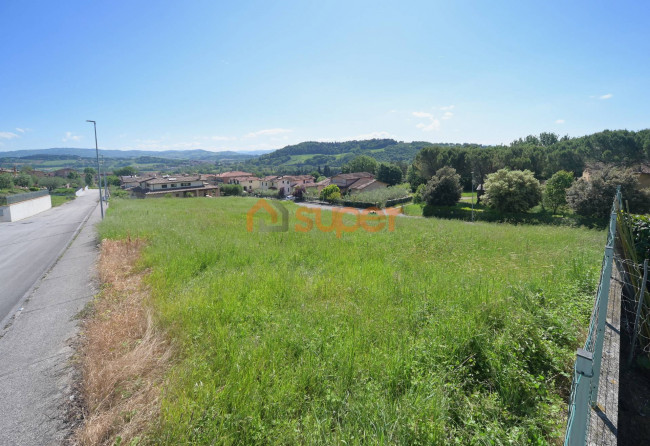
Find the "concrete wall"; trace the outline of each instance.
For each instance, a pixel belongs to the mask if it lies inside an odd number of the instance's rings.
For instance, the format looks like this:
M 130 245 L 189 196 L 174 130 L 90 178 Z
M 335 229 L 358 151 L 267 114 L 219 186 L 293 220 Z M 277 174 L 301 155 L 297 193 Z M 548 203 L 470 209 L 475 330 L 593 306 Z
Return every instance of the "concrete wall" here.
M 49 209 L 52 207 L 50 195 L 44 196 L 4 206 L 0 206 L 0 222 L 13 222 L 27 218 Z

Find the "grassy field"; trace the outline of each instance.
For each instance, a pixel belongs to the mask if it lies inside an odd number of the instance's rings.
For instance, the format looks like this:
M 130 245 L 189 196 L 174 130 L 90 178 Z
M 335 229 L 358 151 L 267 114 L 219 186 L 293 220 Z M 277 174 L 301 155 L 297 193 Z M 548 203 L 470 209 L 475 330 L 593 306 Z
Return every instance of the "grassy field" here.
M 140 266 L 151 270 L 148 280 L 157 322 L 173 338 L 179 357 L 169 375 L 163 395 L 160 421 L 148 435 L 154 444 L 557 444 L 564 431 L 566 403 L 575 349 L 588 321 L 605 235 L 602 231 L 542 226 L 516 226 L 431 219 L 397 218 L 395 231 L 345 233 L 339 240 L 333 233 L 293 231 L 295 206 L 289 204 L 289 232 L 246 232 L 246 213 L 256 200 L 243 198 L 201 199 L 113 200 L 99 232 L 103 238 L 141 237 L 148 241 Z

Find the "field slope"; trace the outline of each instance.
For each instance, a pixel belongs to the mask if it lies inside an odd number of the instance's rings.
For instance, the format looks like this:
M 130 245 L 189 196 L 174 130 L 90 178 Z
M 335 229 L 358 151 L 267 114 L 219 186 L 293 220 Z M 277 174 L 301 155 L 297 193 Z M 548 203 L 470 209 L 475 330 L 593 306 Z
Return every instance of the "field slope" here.
M 286 233 L 246 232 L 246 212 L 256 201 L 244 198 L 203 199 L 114 200 L 100 229 L 102 238 L 143 237 L 147 242 L 140 267 L 152 269 L 148 278 L 158 325 L 166 329 L 180 353 L 164 389 L 159 421 L 148 435 L 155 444 L 451 444 L 556 444 L 563 433 L 573 355 L 590 310 L 604 236 L 603 231 L 537 226 L 516 226 L 400 217 L 394 232 L 344 234 L 339 240 L 332 232 L 295 233 L 293 217 Z

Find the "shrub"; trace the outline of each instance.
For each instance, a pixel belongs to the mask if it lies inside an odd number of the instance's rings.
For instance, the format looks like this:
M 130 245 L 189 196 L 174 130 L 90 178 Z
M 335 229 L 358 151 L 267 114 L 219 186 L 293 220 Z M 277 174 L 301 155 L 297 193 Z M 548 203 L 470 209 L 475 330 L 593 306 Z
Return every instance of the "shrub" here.
M 413 197 L 413 201 L 415 204 L 419 204 L 424 203 L 424 199 L 423 196 L 426 189 L 426 184 L 420 184 L 417 188 L 417 189 Z
M 487 176 L 487 180 L 484 186 L 485 190 L 486 202 L 489 206 L 501 212 L 507 212 L 516 213 L 525 212 L 539 203 L 542 197 L 541 188 L 540 184 L 531 171 L 527 170 L 522 171 L 518 170 L 501 169 L 496 172 Z
M 225 184 L 220 187 L 220 189 L 221 195 L 226 196 L 238 196 L 243 194 L 243 189 L 241 185 L 237 184 Z
M 462 187 L 460 183 L 460 175 L 457 174 L 455 169 L 450 167 L 444 167 L 436 171 L 435 175 L 428 181 L 424 189 L 422 196 L 423 201 L 430 205 L 441 206 L 452 206 L 460 200 L 462 195 Z
M 14 178 L 14 183 L 16 186 L 23 187 L 29 187 L 33 185 L 33 180 L 31 176 L 26 174 L 21 174 Z
M 632 170 L 615 168 L 610 167 L 593 173 L 589 181 L 582 178 L 575 182 L 572 187 L 567 190 L 567 201 L 570 207 L 579 215 L 597 218 L 607 218 L 610 212 L 613 199 L 616 193 L 616 188 L 620 185 L 623 196 L 627 202 L 632 213 L 643 213 L 648 211 L 650 204 L 650 191 L 640 189 L 637 175 Z
M 562 170 L 555 173 L 546 183 L 543 194 L 543 202 L 544 206 L 551 209 L 553 213 L 556 213 L 559 208 L 567 204 L 566 195 L 567 190 L 572 184 L 574 180 L 573 173 Z
M 11 175 L 7 173 L 5 174 L 0 175 L 0 189 L 11 189 L 13 186 L 13 179 Z
M 320 195 L 320 199 L 324 201 L 333 202 L 341 198 L 340 190 L 337 185 L 332 184 L 326 187 L 321 191 Z

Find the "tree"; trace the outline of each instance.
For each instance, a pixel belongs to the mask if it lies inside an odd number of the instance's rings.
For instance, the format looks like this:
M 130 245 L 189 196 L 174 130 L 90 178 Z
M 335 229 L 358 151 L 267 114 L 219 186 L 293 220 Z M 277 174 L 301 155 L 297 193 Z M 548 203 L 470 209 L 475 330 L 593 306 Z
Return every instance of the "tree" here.
M 14 178 L 14 183 L 16 186 L 23 187 L 27 188 L 33 185 L 33 180 L 31 176 L 27 174 L 23 173 L 21 173 L 21 174 Z
M 365 155 L 361 155 L 351 160 L 347 165 L 343 167 L 343 172 L 347 173 L 366 172 L 371 173 L 374 175 L 377 171 L 378 166 L 378 162 L 373 158 Z
M 221 195 L 228 196 L 233 196 L 242 195 L 243 191 L 243 189 L 241 185 L 237 184 L 224 184 L 219 187 L 221 188 L 220 189 Z
M 546 183 L 543 193 L 543 202 L 544 206 L 550 208 L 554 214 L 559 208 L 567 204 L 566 195 L 567 190 L 572 184 L 574 180 L 573 173 L 562 170 L 555 173 Z
M 88 186 L 93 186 L 94 182 L 94 178 L 93 174 L 89 173 L 86 173 L 85 176 L 85 184 Z
M 525 212 L 540 202 L 542 196 L 540 183 L 529 170 L 521 171 L 517 170 L 501 169 L 494 173 L 487 176 L 487 180 L 484 185 L 487 204 L 501 212 Z
M 62 187 L 65 183 L 65 179 L 58 177 L 44 177 L 39 179 L 39 186 L 45 187 L 50 191 Z
M 323 170 L 323 175 L 326 177 L 330 177 L 331 175 L 331 167 L 330 169 L 329 165 L 325 165 L 324 169 Z
M 67 178 L 71 180 L 77 180 L 81 178 L 80 174 L 79 173 L 75 171 L 72 171 L 68 173 Z
M 381 163 L 378 168 L 377 173 L 377 179 L 391 186 L 398 184 L 402 182 L 402 170 L 397 165 L 391 164 Z
M 321 191 L 320 196 L 320 200 L 331 202 L 333 202 L 341 198 L 340 188 L 336 185 L 333 184 L 326 187 Z
M 7 173 L 0 175 L 0 189 L 11 189 L 13 186 L 13 179 L 11 175 Z
M 455 169 L 450 167 L 443 167 L 437 171 L 433 177 L 427 183 L 421 198 L 429 205 L 442 206 L 453 206 L 461 199 L 462 193 L 462 187 L 460 183 L 460 175 L 457 174 Z
M 301 201 L 304 197 L 306 190 L 304 186 L 303 185 L 299 185 L 294 188 L 294 189 L 293 193 L 294 197 L 297 201 Z
M 596 218 L 605 218 L 609 215 L 617 187 L 620 185 L 623 198 L 627 203 L 632 213 L 644 213 L 650 210 L 650 191 L 646 189 L 641 189 L 638 180 L 638 175 L 630 169 L 619 169 L 610 167 L 592 173 L 589 180 L 582 178 L 576 181 L 567 191 L 567 201 L 570 207 L 579 215 Z
M 127 166 L 116 169 L 114 169 L 113 174 L 117 176 L 135 176 L 137 173 L 137 169 L 131 166 Z
M 108 185 L 112 185 L 118 187 L 121 185 L 121 181 L 119 177 L 115 175 L 110 175 L 106 176 L 106 181 Z

